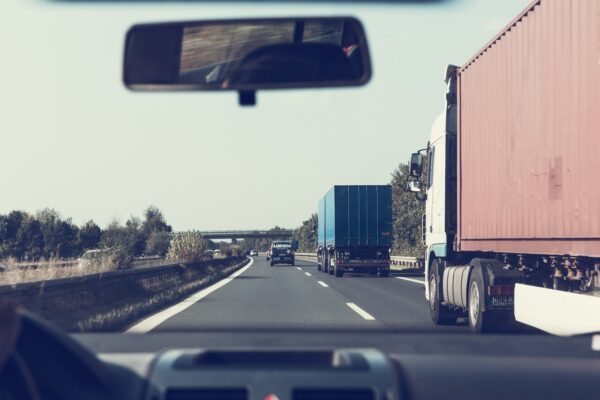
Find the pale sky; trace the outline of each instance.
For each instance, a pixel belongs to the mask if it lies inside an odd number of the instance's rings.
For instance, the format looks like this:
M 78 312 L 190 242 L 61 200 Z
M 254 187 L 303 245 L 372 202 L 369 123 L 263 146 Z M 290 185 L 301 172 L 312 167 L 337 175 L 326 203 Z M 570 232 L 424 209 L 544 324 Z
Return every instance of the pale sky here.
M 124 221 L 131 215 L 140 215 L 149 204 L 157 205 L 176 230 L 249 229 L 278 226 L 295 227 L 315 211 L 318 200 L 333 184 L 387 184 L 394 168 L 427 143 L 431 123 L 442 108 L 444 91 L 443 74 L 447 63 L 462 64 L 527 5 L 527 0 L 458 0 L 435 6 L 333 4 L 215 4 L 192 3 L 78 4 L 31 0 L 0 0 L 0 108 L 0 214 L 16 209 L 32 212 L 50 206 L 79 224 L 91 218 L 103 227 L 114 218 Z M 236 93 L 133 93 L 123 87 L 121 73 L 124 34 L 132 24 L 145 22 L 282 15 L 355 15 L 366 27 L 374 71 L 372 81 L 363 88 L 259 92 L 256 108 L 239 108 Z

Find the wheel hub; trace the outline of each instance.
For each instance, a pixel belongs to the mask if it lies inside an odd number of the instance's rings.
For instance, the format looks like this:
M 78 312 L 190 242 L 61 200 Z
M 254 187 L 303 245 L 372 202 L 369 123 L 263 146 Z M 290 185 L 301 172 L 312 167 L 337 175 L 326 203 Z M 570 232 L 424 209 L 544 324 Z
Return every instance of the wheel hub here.
M 431 309 L 434 310 L 436 309 L 437 299 L 436 300 L 437 294 L 437 283 L 434 275 L 432 275 L 429 282 L 429 298 Z
M 476 282 L 474 280 L 471 285 L 470 291 L 469 302 L 469 315 L 472 326 L 477 325 L 479 315 L 480 307 L 480 296 L 478 287 Z

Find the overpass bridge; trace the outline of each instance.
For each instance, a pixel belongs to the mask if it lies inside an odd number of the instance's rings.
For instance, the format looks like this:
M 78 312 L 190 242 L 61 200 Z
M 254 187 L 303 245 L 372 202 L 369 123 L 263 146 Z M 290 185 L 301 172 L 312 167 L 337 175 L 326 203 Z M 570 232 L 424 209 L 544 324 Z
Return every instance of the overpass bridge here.
M 211 231 L 199 231 L 203 238 L 212 240 L 217 239 L 230 239 L 235 243 L 237 239 L 258 238 L 281 239 L 292 239 L 293 230 L 289 229 L 280 229 L 278 230 L 233 230 Z

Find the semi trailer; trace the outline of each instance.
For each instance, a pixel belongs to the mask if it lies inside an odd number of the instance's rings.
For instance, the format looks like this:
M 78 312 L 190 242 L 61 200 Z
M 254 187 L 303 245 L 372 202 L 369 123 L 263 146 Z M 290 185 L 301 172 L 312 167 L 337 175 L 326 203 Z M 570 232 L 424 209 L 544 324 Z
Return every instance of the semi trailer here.
M 600 284 L 600 58 L 598 49 L 600 2 L 593 0 L 539 0 L 532 3 L 462 67 L 448 65 L 445 76 L 446 89 L 443 112 L 433 123 L 428 146 L 411 155 L 408 187 L 426 202 L 422 228 L 426 249 L 426 295 L 434 324 L 455 324 L 460 317 L 467 317 L 473 331 L 491 331 L 516 326 L 515 319 L 548 331 L 566 325 L 569 318 L 576 318 L 588 324 L 578 334 L 600 329 L 600 299 L 597 295 Z M 583 294 L 590 295 L 582 306 Z M 549 319 L 540 321 L 543 314 Z
M 317 247 L 318 270 L 341 278 L 345 272 L 366 273 L 387 277 L 390 270 L 390 250 L 392 239 L 392 198 L 391 185 L 357 185 L 355 186 L 333 186 L 318 203 L 318 233 Z

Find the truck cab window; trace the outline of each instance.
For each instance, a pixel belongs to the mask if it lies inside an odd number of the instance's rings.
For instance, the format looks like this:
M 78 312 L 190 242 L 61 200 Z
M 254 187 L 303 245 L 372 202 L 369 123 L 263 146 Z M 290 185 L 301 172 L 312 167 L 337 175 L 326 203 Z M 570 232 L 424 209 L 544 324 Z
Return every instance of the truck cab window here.
M 435 156 L 435 147 L 431 147 L 429 151 L 428 158 L 428 166 L 427 183 L 427 187 L 431 187 L 433 183 L 434 160 Z

